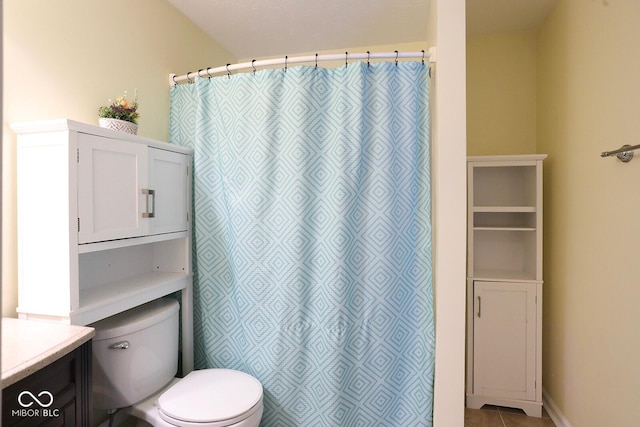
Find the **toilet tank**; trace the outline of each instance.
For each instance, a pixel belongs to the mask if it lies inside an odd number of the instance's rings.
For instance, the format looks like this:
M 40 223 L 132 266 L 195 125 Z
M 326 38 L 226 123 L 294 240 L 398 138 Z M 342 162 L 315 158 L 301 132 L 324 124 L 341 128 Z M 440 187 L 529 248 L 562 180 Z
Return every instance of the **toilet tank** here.
M 129 406 L 147 397 L 167 384 L 176 375 L 178 363 L 178 313 L 179 305 L 177 300 L 166 298 L 156 300 L 89 325 L 95 329 L 92 347 L 93 355 L 93 391 L 94 407 L 104 409 L 114 409 Z

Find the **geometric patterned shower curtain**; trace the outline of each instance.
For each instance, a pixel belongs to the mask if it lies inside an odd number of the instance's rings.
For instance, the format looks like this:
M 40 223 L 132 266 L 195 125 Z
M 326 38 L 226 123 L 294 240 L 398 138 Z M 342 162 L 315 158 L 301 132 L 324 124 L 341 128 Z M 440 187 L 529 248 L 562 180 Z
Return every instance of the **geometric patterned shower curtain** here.
M 207 79 L 172 87 L 170 141 L 194 148 L 194 319 L 196 368 L 222 367 L 242 370 L 258 378 L 264 386 L 264 413 L 261 426 L 338 427 L 365 426 L 432 426 L 434 358 L 430 198 L 429 69 L 422 62 L 377 63 L 354 63 L 335 69 L 306 66 L 272 69 Z

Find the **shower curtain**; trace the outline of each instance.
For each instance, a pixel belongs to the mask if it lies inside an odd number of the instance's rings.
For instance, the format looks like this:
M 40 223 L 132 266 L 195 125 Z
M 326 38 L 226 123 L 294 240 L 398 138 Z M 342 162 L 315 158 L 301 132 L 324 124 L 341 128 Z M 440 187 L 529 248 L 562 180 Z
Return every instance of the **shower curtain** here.
M 221 76 L 171 88 L 170 140 L 194 148 L 194 318 L 196 368 L 224 367 L 241 370 L 258 378 L 264 386 L 264 411 L 261 426 L 337 427 L 368 426 L 432 426 L 434 351 L 431 244 L 429 138 L 429 70 L 422 62 L 351 63 L 336 69 L 302 66 Z

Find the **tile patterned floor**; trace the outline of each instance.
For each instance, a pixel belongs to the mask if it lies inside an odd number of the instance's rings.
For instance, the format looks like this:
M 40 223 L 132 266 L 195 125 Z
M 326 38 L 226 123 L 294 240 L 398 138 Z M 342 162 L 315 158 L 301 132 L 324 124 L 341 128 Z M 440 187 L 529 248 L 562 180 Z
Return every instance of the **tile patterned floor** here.
M 465 408 L 465 418 L 464 427 L 555 427 L 555 425 L 544 409 L 542 418 L 532 417 L 526 416 L 523 411 L 516 409 L 491 406 L 486 405 L 481 409 L 473 409 Z

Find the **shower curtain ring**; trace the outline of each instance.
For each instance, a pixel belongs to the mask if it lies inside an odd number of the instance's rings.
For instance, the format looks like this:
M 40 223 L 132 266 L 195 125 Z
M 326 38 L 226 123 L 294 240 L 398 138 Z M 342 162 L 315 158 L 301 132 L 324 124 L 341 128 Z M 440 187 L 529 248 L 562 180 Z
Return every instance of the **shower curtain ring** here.
M 318 64 L 318 53 L 316 53 L 315 56 L 315 66 L 317 70 Z
M 425 53 L 424 48 L 422 51 L 421 49 L 422 55 L 422 63 L 424 66 L 425 62 Z
M 256 60 L 254 58 L 251 63 L 251 65 L 253 69 L 253 73 L 255 76 L 256 68 L 254 64 Z
M 285 74 L 287 72 L 288 64 L 288 56 L 285 56 L 285 65 L 284 70 Z
M 211 78 L 211 75 L 209 71 L 211 67 L 207 67 L 206 72 L 210 81 Z
M 370 51 L 367 51 L 367 66 L 369 69 L 370 65 Z
M 226 66 L 227 74 L 229 79 L 230 79 L 230 75 L 229 66 L 232 64 L 228 63 Z
M 398 58 L 399 54 L 398 50 L 393 51 L 396 53 L 395 64 L 397 67 L 398 63 Z
M 348 64 L 348 52 L 345 52 L 345 68 L 347 68 Z

